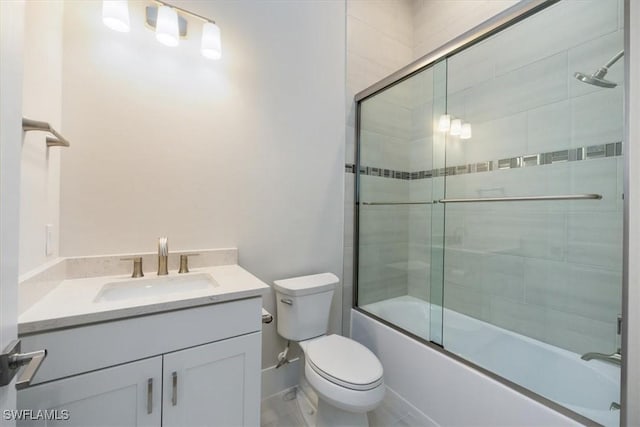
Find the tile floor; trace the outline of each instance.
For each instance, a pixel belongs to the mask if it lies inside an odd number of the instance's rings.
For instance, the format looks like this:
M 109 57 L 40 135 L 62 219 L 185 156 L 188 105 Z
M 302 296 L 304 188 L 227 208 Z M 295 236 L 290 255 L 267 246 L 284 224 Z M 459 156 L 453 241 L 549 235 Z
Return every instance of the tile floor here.
M 261 413 L 261 427 L 311 427 L 309 424 L 315 411 L 310 399 L 296 387 L 266 398 L 262 402 Z M 399 408 L 391 393 L 387 393 L 385 399 L 380 406 L 368 414 L 370 427 L 421 427 L 426 424 L 417 416 L 409 411 Z

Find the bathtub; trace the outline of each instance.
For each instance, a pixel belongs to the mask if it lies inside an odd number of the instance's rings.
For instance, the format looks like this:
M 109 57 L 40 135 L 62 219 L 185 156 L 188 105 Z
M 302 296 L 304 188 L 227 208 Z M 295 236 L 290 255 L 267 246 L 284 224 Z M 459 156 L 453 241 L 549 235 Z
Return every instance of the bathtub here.
M 619 426 L 619 410 L 609 410 L 611 402 L 620 402 L 620 367 L 599 361 L 584 362 L 578 354 L 526 337 L 445 308 L 443 315 L 444 322 L 443 337 L 445 349 L 494 373 L 526 388 L 584 416 L 606 426 Z M 403 296 L 363 306 L 362 309 L 394 324 L 424 339 L 429 340 L 430 309 L 428 302 L 409 296 Z

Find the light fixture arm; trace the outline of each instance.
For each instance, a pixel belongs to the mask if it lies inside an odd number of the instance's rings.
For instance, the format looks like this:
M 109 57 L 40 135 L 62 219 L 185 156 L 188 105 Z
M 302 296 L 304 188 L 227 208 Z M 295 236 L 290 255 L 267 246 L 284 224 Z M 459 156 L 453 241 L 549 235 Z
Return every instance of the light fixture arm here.
M 156 3 L 160 5 L 167 6 L 175 9 L 181 12 L 182 13 L 206 22 L 210 22 L 215 24 L 215 21 L 198 14 L 192 12 L 182 8 L 169 3 L 165 2 L 161 0 L 152 0 Z

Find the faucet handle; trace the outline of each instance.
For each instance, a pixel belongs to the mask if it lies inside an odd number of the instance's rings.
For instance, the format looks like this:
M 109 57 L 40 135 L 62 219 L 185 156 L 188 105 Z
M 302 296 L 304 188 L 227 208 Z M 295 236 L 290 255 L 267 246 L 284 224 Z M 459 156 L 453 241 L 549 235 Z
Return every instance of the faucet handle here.
M 142 265 L 142 258 L 141 256 L 137 256 L 135 257 L 121 258 L 121 261 L 133 261 L 133 272 L 131 277 L 134 278 L 144 277 Z
M 196 256 L 200 255 L 196 253 L 193 253 L 189 254 L 181 254 L 180 257 L 180 265 L 178 273 L 180 274 L 187 273 L 189 272 L 188 263 L 188 257 L 192 256 Z
M 168 256 L 168 238 L 166 237 L 160 237 L 158 240 L 158 255 L 161 256 Z

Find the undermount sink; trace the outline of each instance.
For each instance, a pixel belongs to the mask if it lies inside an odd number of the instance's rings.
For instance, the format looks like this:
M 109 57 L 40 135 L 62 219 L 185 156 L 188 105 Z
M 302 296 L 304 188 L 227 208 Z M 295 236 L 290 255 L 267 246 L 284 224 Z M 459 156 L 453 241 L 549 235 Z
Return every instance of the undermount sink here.
M 94 302 L 109 302 L 143 298 L 154 297 L 177 293 L 210 289 L 219 286 L 217 282 L 208 273 L 198 273 L 194 274 L 172 275 L 133 279 L 129 280 L 109 282 L 102 287 L 95 299 Z

